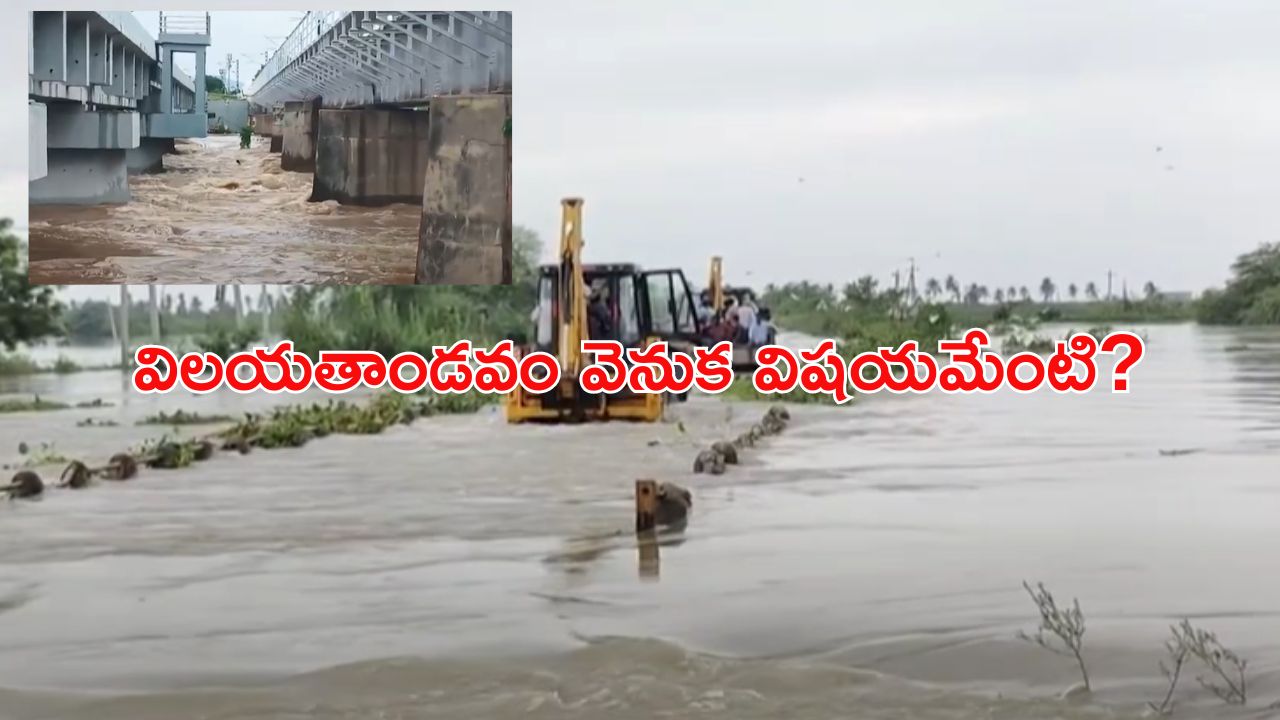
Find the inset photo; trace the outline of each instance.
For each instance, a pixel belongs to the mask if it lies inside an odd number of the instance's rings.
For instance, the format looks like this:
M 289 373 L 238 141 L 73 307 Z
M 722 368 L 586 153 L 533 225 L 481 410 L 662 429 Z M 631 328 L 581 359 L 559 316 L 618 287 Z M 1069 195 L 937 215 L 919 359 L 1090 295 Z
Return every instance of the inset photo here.
M 494 285 L 511 283 L 512 12 L 496 11 L 123 11 L 29 11 L 29 280 L 36 284 L 165 284 Z

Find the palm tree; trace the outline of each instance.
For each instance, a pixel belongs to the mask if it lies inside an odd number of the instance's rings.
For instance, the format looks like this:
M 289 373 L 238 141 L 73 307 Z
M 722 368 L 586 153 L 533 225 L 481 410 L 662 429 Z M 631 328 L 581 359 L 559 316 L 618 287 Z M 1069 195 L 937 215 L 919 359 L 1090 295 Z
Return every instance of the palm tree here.
M 931 278 L 926 282 L 925 295 L 928 300 L 931 301 L 935 300 L 942 292 L 942 284 L 935 278 Z
M 988 287 L 984 285 L 978 285 L 977 292 L 978 300 L 980 303 L 985 301 L 990 294 Z
M 843 289 L 844 303 L 851 305 L 858 305 L 867 303 L 874 299 L 878 282 L 872 275 L 866 275 L 853 282 L 847 284 Z
M 1092 301 L 1097 301 L 1099 296 L 1097 287 L 1094 282 L 1091 281 L 1086 284 L 1084 291 L 1086 297 Z
M 956 302 L 959 302 L 961 298 L 961 291 L 958 283 L 953 275 L 948 275 L 945 281 L 945 288 L 947 292 L 951 294 Z
M 994 295 L 994 299 L 997 304 L 1003 304 L 1005 296 L 1005 292 L 1003 288 L 996 288 Z
M 1143 291 L 1145 298 L 1149 300 L 1153 300 L 1159 296 L 1159 291 L 1152 281 L 1148 281 L 1144 286 Z
M 1010 285 L 1007 290 L 1006 294 L 1006 298 L 1011 302 L 1015 301 L 1017 297 L 1017 289 L 1014 285 Z
M 1029 290 L 1027 286 L 1021 286 L 1019 289 L 1019 295 L 1023 301 L 1029 301 L 1031 297 Z
M 1068 285 L 1068 292 L 1069 296 L 1072 301 L 1076 300 L 1078 293 L 1079 289 L 1077 285 L 1073 282 Z
M 1047 303 L 1051 302 L 1056 291 L 1056 287 L 1050 277 L 1046 276 L 1042 281 L 1039 289 L 1040 293 L 1044 298 L 1044 302 Z

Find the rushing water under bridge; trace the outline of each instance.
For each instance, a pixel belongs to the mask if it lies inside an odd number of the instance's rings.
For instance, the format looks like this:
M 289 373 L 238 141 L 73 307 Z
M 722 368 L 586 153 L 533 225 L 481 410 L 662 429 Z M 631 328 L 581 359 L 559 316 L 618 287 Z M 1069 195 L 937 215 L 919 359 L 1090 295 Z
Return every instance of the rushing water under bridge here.
M 309 11 L 252 80 L 247 94 L 256 110 L 252 122 L 256 133 L 270 137 L 271 151 L 280 152 L 283 170 L 313 173 L 312 200 L 364 205 L 409 202 L 422 205 L 416 283 L 481 284 L 511 281 L 511 155 L 512 13 L 503 11 L 366 11 Z

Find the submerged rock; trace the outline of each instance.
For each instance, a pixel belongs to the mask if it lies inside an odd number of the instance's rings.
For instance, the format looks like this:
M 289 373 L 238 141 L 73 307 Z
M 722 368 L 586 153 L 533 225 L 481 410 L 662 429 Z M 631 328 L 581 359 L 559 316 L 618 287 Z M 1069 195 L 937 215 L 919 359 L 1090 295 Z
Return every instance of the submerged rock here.
M 86 487 L 90 484 L 91 476 L 90 469 L 83 463 L 79 461 L 72 461 L 64 470 L 61 476 L 61 486 L 76 489 L 81 489 Z
M 655 522 L 659 525 L 671 525 L 684 523 L 687 519 L 692 503 L 691 493 L 686 489 L 673 483 L 661 482 L 658 488 L 658 506 L 655 515 Z
M 123 481 L 130 479 L 136 475 L 137 471 L 137 463 L 133 456 L 127 453 L 117 453 L 110 458 L 108 466 L 109 472 L 106 476 L 110 479 Z
M 10 484 L 3 490 L 12 498 L 30 498 L 40 496 L 44 490 L 44 484 L 39 475 L 32 471 L 20 471 L 13 476 Z
M 694 462 L 693 471 L 697 473 L 723 474 L 725 470 L 725 460 L 723 456 L 713 450 L 708 450 L 701 451 Z
M 733 443 L 726 441 L 718 441 L 712 445 L 712 450 L 720 454 L 724 459 L 725 463 L 730 464 L 738 464 L 739 460 L 738 455 L 737 448 Z

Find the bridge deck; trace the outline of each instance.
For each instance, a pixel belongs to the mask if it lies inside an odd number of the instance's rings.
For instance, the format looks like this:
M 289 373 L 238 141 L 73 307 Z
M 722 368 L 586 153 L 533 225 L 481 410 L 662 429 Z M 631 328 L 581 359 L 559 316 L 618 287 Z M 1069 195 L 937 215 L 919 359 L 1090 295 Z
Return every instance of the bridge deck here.
M 321 99 L 325 107 L 349 107 L 387 103 L 413 104 L 427 101 L 432 95 L 511 92 L 511 12 L 498 11 L 475 12 L 386 10 L 382 11 L 309 11 L 250 83 L 250 98 L 259 106 L 270 108 L 286 101 Z

